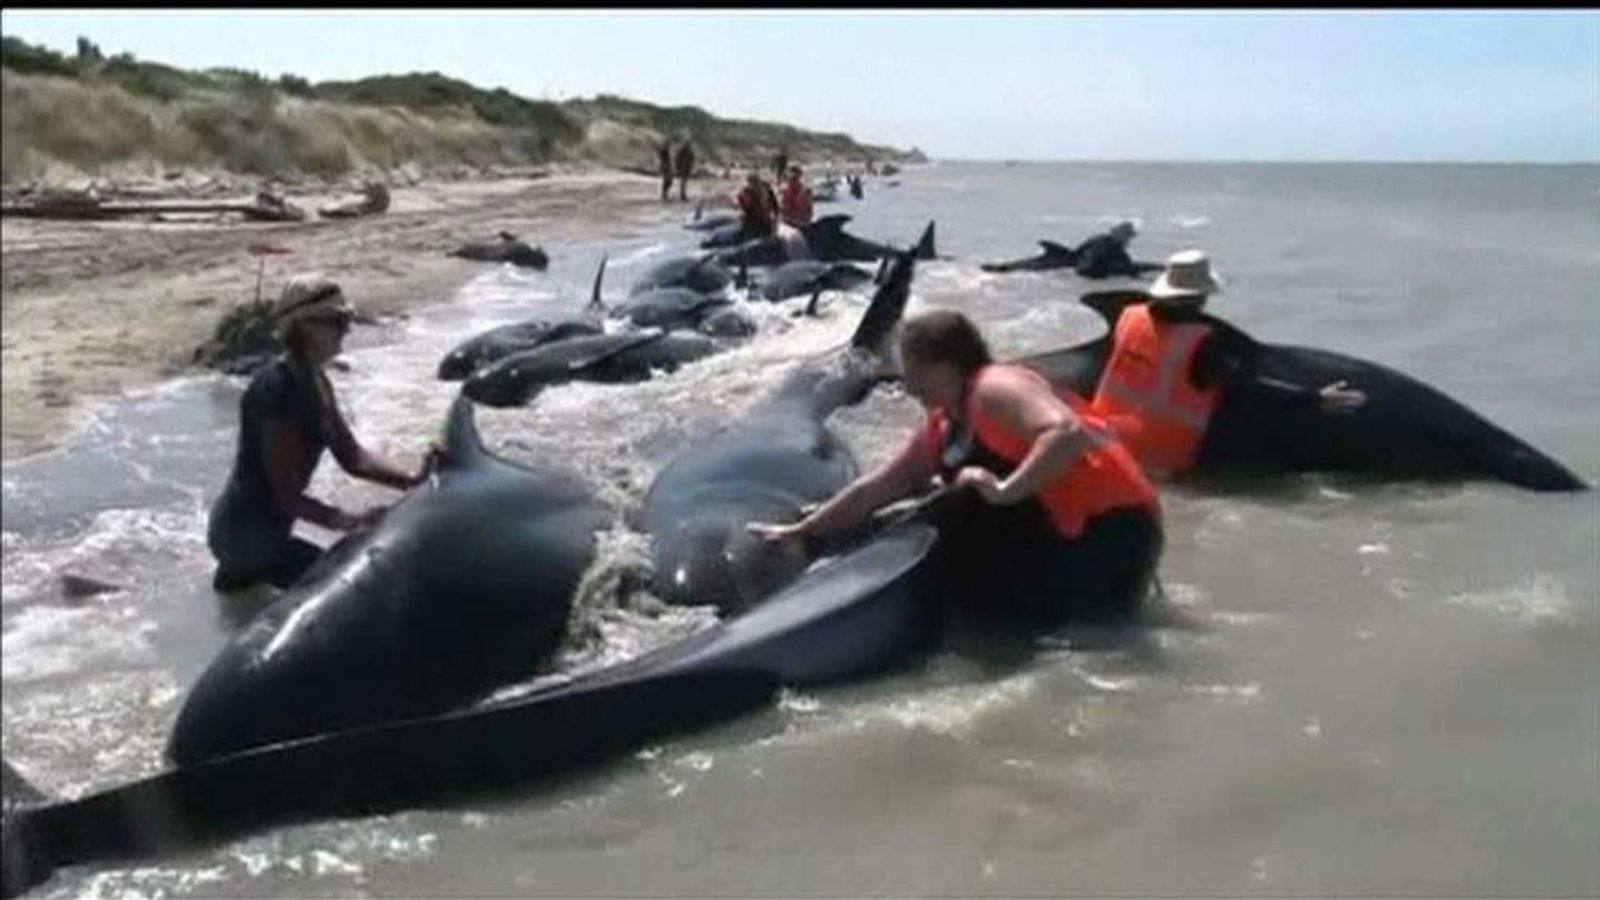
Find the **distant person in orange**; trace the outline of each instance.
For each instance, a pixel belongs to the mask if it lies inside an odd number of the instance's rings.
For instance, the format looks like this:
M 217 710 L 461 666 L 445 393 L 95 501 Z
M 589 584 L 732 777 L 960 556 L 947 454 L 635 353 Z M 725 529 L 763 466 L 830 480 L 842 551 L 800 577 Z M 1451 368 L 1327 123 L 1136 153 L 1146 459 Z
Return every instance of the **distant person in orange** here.
M 813 218 L 813 199 L 811 189 L 803 182 L 803 173 L 800 166 L 795 165 L 790 167 L 779 196 L 779 206 L 780 218 L 785 224 L 796 227 L 810 223 Z

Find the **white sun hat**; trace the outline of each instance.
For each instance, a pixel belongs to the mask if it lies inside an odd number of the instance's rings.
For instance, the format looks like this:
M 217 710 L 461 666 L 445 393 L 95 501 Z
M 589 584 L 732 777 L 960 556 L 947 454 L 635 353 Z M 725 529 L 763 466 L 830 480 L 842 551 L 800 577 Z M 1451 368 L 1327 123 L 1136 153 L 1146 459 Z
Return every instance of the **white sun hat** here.
M 1147 291 L 1150 296 L 1157 299 L 1197 298 L 1222 291 L 1222 282 L 1212 271 L 1209 258 L 1203 250 L 1189 249 L 1172 254 L 1168 259 L 1164 270 Z

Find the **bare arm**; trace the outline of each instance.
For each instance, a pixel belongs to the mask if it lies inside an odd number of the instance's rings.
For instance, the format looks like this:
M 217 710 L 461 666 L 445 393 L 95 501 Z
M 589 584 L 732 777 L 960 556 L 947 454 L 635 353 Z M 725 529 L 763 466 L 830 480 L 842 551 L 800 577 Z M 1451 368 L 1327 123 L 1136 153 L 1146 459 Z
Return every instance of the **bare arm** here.
M 799 521 L 789 525 L 753 523 L 748 527 L 754 534 L 771 539 L 817 536 L 842 530 L 864 522 L 875 511 L 911 493 L 931 479 L 933 473 L 921 450 L 919 438 L 914 436 L 895 457 L 877 470 L 861 476 Z
M 357 441 L 343 417 L 330 388 L 326 395 L 329 399 L 329 419 L 332 429 L 330 448 L 341 467 L 352 476 L 400 490 L 406 490 L 426 479 L 427 465 L 415 475 L 408 474 L 386 459 L 368 450 Z
M 1007 371 L 981 383 L 974 401 L 1013 433 L 1033 437 L 1030 449 L 1011 474 L 1002 481 L 982 468 L 968 467 L 957 474 L 955 486 L 970 486 L 978 490 L 991 504 L 1009 505 L 1035 495 L 1041 486 L 1065 472 L 1095 441 L 1072 410 L 1054 396 L 1042 380 L 1014 371 Z

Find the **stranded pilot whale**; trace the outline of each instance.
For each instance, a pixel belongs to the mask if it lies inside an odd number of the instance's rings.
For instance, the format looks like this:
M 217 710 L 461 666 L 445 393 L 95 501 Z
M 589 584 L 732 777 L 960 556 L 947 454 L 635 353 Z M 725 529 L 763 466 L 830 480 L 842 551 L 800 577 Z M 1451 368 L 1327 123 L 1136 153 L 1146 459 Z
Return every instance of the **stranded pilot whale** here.
M 1248 383 L 1232 390 L 1212 417 L 1197 460 L 1196 473 L 1227 470 L 1269 472 L 1331 471 L 1360 472 L 1394 478 L 1488 478 L 1539 491 L 1575 491 L 1589 486 L 1569 469 L 1435 388 L 1385 366 L 1327 350 L 1249 341 L 1260 347 L 1260 377 L 1315 387 L 1342 380 L 1368 395 L 1365 404 L 1349 412 L 1327 413 L 1312 407 L 1285 404 L 1274 392 L 1254 388 Z M 1110 352 L 1110 333 L 1089 342 L 1021 359 L 1061 387 L 1068 387 L 1085 398 L 1092 397 Z M 1087 294 L 1081 300 L 1113 326 L 1125 305 L 1151 300 L 1141 291 L 1110 291 Z M 1236 331 L 1228 322 L 1206 315 L 1207 324 Z
M 478 370 L 506 356 L 544 344 L 576 336 L 602 333 L 603 329 L 599 320 L 604 310 L 601 291 L 607 260 L 603 254 L 593 285 L 589 303 L 581 317 L 555 320 L 532 319 L 497 327 L 481 333 L 456 346 L 441 361 L 436 375 L 441 380 L 464 380 Z
M 521 267 L 527 267 L 542 271 L 548 267 L 548 257 L 542 247 L 531 247 L 509 232 L 500 231 L 496 240 L 466 243 L 446 255 L 472 260 L 494 262 L 508 262 Z
M 565 630 L 574 591 L 594 556 L 595 532 L 605 526 L 603 510 L 585 486 L 568 476 L 515 464 L 485 451 L 474 426 L 471 403 L 458 395 L 447 418 L 443 456 L 435 479 L 413 490 L 372 529 L 345 539 L 287 592 L 250 621 L 213 660 L 189 692 L 171 734 L 167 752 L 174 763 L 190 764 L 266 744 L 365 724 L 442 711 L 533 673 L 557 646 Z
M 852 217 L 842 213 L 819 218 L 798 227 L 811 258 L 823 262 L 856 261 L 873 262 L 898 255 L 901 249 L 861 238 L 843 231 L 843 227 Z M 781 237 L 773 236 L 755 239 L 718 253 L 716 258 L 726 266 L 777 266 L 791 261 L 789 247 Z M 916 258 L 926 260 L 936 259 L 935 234 L 927 229 L 913 248 Z
M 803 560 L 783 559 L 781 553 L 745 535 L 744 526 L 751 521 L 786 521 L 797 518 L 803 506 L 825 500 L 858 475 L 858 465 L 847 447 L 826 426 L 827 417 L 840 407 L 859 402 L 881 378 L 877 365 L 906 306 L 915 262 L 914 252 L 903 252 L 890 265 L 845 352 L 805 362 L 730 426 L 684 450 L 656 476 L 644 500 L 638 523 L 652 537 L 656 593 L 670 603 L 716 604 L 724 612 L 747 607 L 803 566 Z
M 1020 271 L 1042 271 L 1065 268 L 1073 269 L 1081 278 L 1102 279 L 1110 277 L 1140 277 L 1163 268 L 1162 264 L 1135 261 L 1127 253 L 1126 245 L 1136 232 L 1132 222 L 1122 222 L 1108 232 L 1093 235 L 1073 249 L 1049 240 L 1038 241 L 1043 252 L 1037 256 L 1000 263 L 984 263 L 979 266 L 984 272 L 1001 273 Z
M 808 686 L 844 681 L 899 665 L 925 647 L 937 631 L 936 605 L 927 603 L 924 561 L 935 538 L 932 527 L 903 520 L 842 555 L 822 561 L 756 609 L 639 658 L 510 700 L 425 717 L 375 724 L 274 744 L 164 771 L 140 780 L 68 801 L 46 802 L 6 764 L 3 895 L 10 898 L 47 879 L 59 867 L 99 860 L 125 860 L 168 853 L 295 821 L 386 813 L 517 788 L 607 760 L 644 744 L 771 705 L 782 685 Z

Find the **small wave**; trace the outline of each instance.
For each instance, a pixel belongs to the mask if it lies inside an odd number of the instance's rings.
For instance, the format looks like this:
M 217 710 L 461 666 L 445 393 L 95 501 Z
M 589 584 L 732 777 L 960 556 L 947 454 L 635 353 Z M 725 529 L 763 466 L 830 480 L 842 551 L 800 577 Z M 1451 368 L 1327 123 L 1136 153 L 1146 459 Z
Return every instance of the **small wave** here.
M 1208 226 L 1213 223 L 1210 217 L 1202 215 L 1178 215 L 1172 217 L 1167 221 L 1175 227 L 1184 230 L 1193 230 Z
M 1549 574 L 1539 574 L 1521 583 L 1506 587 L 1484 591 L 1459 593 L 1445 599 L 1449 604 L 1496 614 L 1527 623 L 1535 623 L 1556 621 L 1563 622 L 1571 619 L 1574 607 L 1563 582 Z
M 670 245 L 665 242 L 656 242 L 620 256 L 607 265 L 619 268 L 630 267 L 667 251 Z

